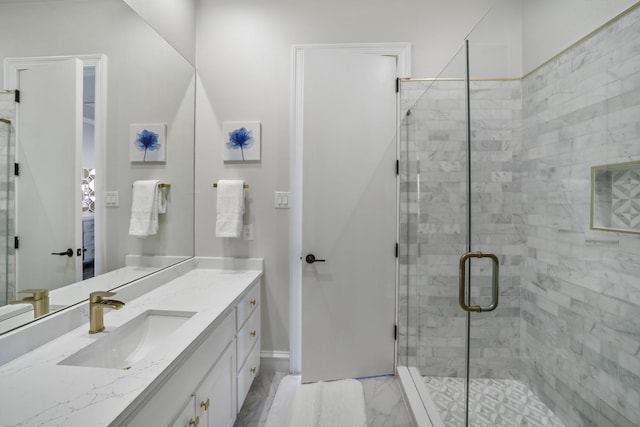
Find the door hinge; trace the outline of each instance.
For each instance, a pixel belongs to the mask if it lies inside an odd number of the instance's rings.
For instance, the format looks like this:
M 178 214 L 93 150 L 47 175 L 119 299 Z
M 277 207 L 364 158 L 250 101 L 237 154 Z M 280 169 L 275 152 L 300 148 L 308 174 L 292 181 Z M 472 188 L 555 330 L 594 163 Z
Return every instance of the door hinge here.
M 14 163 L 14 174 L 15 176 L 19 176 L 20 172 L 20 170 L 19 163 Z
M 397 242 L 395 245 L 395 258 L 398 258 L 399 252 L 399 245 Z
M 14 249 L 19 249 L 19 238 L 18 236 L 14 236 Z
M 16 88 L 14 95 L 14 101 L 17 103 L 21 102 L 20 101 L 20 90 L 17 90 Z
M 399 172 L 400 166 L 398 158 L 396 161 L 396 175 L 399 175 Z
M 395 90 L 396 88 L 396 93 L 399 93 L 400 85 L 400 79 L 398 76 L 396 79 L 396 85 Z
M 398 326 L 396 325 L 394 325 L 394 340 L 397 341 L 398 339 Z

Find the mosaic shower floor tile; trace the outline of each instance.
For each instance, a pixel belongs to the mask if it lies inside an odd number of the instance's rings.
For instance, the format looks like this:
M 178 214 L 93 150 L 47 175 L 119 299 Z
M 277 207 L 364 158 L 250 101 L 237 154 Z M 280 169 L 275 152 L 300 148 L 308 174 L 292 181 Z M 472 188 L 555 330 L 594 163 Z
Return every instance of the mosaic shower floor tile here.
M 471 379 L 470 384 L 470 402 L 469 425 L 475 427 L 564 427 L 564 425 L 543 402 L 539 400 L 525 384 L 517 380 L 499 379 Z M 464 382 L 463 378 L 439 377 L 424 377 L 424 382 L 434 403 L 438 409 L 442 420 L 447 427 L 460 427 L 464 425 Z

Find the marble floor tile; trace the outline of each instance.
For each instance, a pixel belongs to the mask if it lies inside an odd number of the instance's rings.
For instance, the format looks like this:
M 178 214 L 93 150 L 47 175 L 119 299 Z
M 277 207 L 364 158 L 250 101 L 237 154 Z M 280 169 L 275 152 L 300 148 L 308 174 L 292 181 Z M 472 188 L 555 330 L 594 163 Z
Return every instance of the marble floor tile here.
M 410 416 L 403 400 L 400 385 L 396 378 L 390 376 L 361 379 L 365 396 L 365 401 L 367 417 L 367 426 L 374 427 L 412 427 Z M 265 426 L 270 408 L 276 393 L 278 385 L 286 373 L 271 373 L 261 371 L 252 386 L 235 423 L 235 427 L 261 427 Z
M 400 384 L 396 377 L 378 377 L 359 380 L 362 382 L 365 396 L 365 401 L 367 416 L 367 425 L 370 427 L 410 427 L 412 424 L 410 416 L 402 396 L 402 392 Z
M 279 383 L 288 373 L 279 373 L 269 372 L 262 370 L 255 379 L 249 391 L 235 423 L 234 427 L 261 427 L 265 426 L 270 408 L 276 393 Z

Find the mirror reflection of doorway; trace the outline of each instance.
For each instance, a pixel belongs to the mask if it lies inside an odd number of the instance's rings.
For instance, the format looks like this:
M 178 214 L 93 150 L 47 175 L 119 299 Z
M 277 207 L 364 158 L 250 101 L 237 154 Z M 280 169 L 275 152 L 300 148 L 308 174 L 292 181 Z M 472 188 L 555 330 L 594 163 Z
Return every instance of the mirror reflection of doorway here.
M 95 148 L 95 115 L 96 71 L 95 66 L 84 66 L 83 71 L 83 125 L 82 164 L 82 180 L 81 184 L 82 198 L 82 280 L 95 277 L 95 231 L 96 191 L 95 185 L 96 175 Z
M 21 89 L 21 101 L 18 105 L 17 136 L 18 151 L 25 148 L 31 151 L 15 157 L 22 173 L 16 182 L 16 234 L 20 245 L 16 253 L 16 290 L 38 287 L 51 290 L 101 274 L 102 268 L 101 205 L 95 196 L 103 191 L 101 178 L 104 167 L 105 113 L 106 55 L 81 55 L 60 57 L 6 58 L 8 72 L 5 76 L 5 86 Z M 62 69 L 57 74 L 52 71 L 73 60 L 80 62 L 72 76 Z M 47 90 L 22 90 L 23 83 L 38 81 L 34 87 L 43 87 Z M 54 138 L 54 130 L 62 125 L 66 130 L 68 137 Z M 63 104 L 78 112 L 61 114 Z M 36 205 L 21 205 L 26 200 L 33 200 Z M 65 90 L 59 89 L 63 82 L 67 85 Z M 65 104 L 62 99 L 74 98 Z M 57 182 L 59 176 L 65 176 L 62 181 Z M 59 80 L 50 80 L 54 74 Z

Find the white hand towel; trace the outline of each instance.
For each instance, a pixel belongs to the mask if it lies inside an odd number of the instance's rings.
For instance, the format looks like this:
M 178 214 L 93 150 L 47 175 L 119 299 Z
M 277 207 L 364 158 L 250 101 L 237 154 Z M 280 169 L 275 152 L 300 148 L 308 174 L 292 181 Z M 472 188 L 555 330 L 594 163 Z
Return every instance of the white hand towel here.
M 146 181 L 135 181 L 133 185 L 133 189 L 131 213 L 131 217 L 129 231 L 130 235 L 143 238 L 157 233 L 159 227 L 158 222 L 158 213 L 166 213 L 166 204 L 163 194 L 158 185 L 160 180 L 148 180 Z
M 217 210 L 216 233 L 216 237 L 229 237 L 236 238 L 241 236 L 242 232 L 244 208 L 244 200 L 243 181 L 237 180 L 219 180 L 217 188 Z

